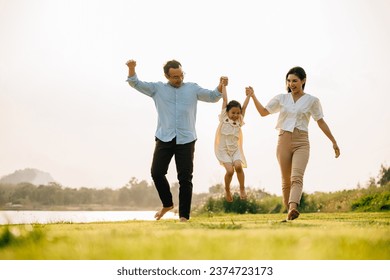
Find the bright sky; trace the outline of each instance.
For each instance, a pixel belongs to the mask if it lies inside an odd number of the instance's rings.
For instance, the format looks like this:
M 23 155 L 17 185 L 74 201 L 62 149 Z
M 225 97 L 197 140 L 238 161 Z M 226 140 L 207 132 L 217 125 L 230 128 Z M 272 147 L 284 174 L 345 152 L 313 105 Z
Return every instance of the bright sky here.
M 320 98 L 326 119 L 341 148 L 341 157 L 335 160 L 331 143 L 312 119 L 309 127 L 311 143 L 311 156 L 305 177 L 304 188 L 305 192 L 342 190 L 356 187 L 359 182 L 364 185 L 370 177 L 378 175 L 381 163 L 390 165 L 390 96 L 388 79 L 390 74 L 390 2 L 386 0 L 294 0 L 257 1 L 201 0 L 130 1 L 42 0 L 0 0 L 0 177 L 19 169 L 35 168 L 48 172 L 61 184 L 68 187 L 122 187 L 133 177 L 151 182 L 150 167 L 154 145 L 156 114 L 152 99 L 137 92 L 126 83 L 127 69 L 125 62 L 129 59 L 136 59 L 139 79 L 146 81 L 165 81 L 162 66 L 167 60 L 176 59 L 180 61 L 186 74 L 185 80 L 198 83 L 202 87 L 212 89 L 216 87 L 220 76 L 229 76 L 228 99 L 245 100 L 244 87 L 252 85 L 258 98 L 264 105 L 275 95 L 284 92 L 285 73 L 293 66 L 302 66 L 308 74 L 306 92 Z M 251 101 L 246 114 L 246 124 L 243 128 L 244 144 L 248 167 L 245 171 L 247 186 L 262 189 L 273 194 L 281 194 L 279 169 L 275 154 L 277 133 L 275 129 L 277 114 L 261 119 Z M 211 185 L 223 182 L 224 168 L 218 164 L 213 151 L 213 144 L 221 103 L 214 104 L 199 102 L 198 107 L 197 129 L 198 137 L 195 154 L 194 193 L 207 192 Z M 170 182 L 177 182 L 174 160 L 168 174 Z M 238 184 L 235 177 L 232 184 Z

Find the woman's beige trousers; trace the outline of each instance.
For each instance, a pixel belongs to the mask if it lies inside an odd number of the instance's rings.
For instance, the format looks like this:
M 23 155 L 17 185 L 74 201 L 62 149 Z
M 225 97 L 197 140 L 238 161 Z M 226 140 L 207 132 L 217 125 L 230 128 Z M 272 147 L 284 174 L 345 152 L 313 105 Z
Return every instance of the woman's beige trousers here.
M 290 203 L 296 203 L 299 205 L 301 198 L 303 187 L 303 177 L 309 158 L 310 150 L 310 146 L 307 132 L 295 128 L 292 133 L 287 131 L 281 130 L 278 137 L 277 153 L 277 157 L 280 167 L 282 179 L 282 184 L 283 202 L 288 211 Z

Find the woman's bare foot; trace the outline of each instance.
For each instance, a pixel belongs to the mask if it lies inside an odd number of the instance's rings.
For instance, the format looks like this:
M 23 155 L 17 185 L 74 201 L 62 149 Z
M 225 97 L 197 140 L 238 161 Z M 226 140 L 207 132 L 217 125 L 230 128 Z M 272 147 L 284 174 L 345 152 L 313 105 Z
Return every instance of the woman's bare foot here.
M 247 199 L 247 195 L 245 191 L 245 188 L 240 188 L 240 199 L 242 200 L 246 200 Z
M 188 222 L 188 219 L 184 217 L 180 217 L 180 222 Z
M 225 189 L 225 198 L 227 202 L 233 202 L 233 198 L 231 193 L 230 190 L 231 189 Z
M 164 215 L 166 213 L 174 208 L 174 206 L 170 206 L 172 207 L 164 207 L 159 211 L 156 213 L 154 217 L 157 219 L 155 220 L 160 220 Z

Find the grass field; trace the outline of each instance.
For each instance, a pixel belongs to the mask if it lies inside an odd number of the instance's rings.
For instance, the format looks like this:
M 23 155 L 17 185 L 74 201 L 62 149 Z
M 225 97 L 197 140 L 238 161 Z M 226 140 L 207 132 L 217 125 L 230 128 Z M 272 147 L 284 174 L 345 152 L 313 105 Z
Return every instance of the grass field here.
M 299 219 L 285 223 L 279 222 L 286 216 L 281 214 L 225 215 L 209 217 L 203 216 L 194 217 L 187 223 L 180 223 L 176 220 L 115 222 L 109 223 L 24 225 L 0 226 L 0 259 L 19 260 L 118 260 L 122 259 L 155 260 L 161 259 L 172 260 L 197 260 L 201 259 L 214 260 L 238 260 L 253 259 L 286 260 L 290 259 L 299 260 L 390 260 L 390 211 L 382 213 L 327 213 L 302 214 Z

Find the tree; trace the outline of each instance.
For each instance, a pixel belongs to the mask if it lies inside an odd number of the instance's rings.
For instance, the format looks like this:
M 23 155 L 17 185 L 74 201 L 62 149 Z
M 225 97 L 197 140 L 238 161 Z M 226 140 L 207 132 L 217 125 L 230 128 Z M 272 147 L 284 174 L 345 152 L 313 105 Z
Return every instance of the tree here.
M 209 193 L 212 194 L 220 194 L 224 192 L 224 186 L 221 184 L 217 184 L 212 186 L 209 188 Z
M 390 182 L 390 167 L 386 168 L 382 163 L 379 176 L 380 180 L 379 178 L 378 185 L 379 183 L 382 187 L 383 186 Z
M 131 192 L 129 188 L 127 187 L 122 187 L 122 188 L 118 190 L 118 201 L 119 205 L 123 206 L 125 205 L 129 205 L 131 201 Z

